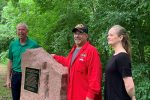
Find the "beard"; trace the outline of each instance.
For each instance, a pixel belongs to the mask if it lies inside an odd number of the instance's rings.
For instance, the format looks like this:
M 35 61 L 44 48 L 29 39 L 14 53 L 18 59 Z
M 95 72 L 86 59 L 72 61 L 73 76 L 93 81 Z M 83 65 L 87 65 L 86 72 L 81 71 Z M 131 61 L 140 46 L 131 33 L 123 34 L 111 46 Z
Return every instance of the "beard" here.
M 75 44 L 79 45 L 80 43 L 81 45 L 81 40 L 77 39 L 74 39 Z

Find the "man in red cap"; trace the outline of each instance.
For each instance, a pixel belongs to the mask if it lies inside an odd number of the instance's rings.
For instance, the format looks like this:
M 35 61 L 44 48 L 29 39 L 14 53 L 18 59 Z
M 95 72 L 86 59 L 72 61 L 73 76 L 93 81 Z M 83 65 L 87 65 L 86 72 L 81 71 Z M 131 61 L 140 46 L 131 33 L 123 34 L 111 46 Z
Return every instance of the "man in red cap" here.
M 101 89 L 102 71 L 102 67 L 100 59 L 99 54 L 96 48 L 89 43 L 87 39 L 88 37 L 88 29 L 85 25 L 81 24 L 78 24 L 72 31 L 74 34 L 74 38 L 75 44 L 67 57 L 66 57 L 55 55 L 52 56 L 60 63 L 69 68 L 68 85 L 67 100 L 101 100 L 102 98 L 101 93 Z

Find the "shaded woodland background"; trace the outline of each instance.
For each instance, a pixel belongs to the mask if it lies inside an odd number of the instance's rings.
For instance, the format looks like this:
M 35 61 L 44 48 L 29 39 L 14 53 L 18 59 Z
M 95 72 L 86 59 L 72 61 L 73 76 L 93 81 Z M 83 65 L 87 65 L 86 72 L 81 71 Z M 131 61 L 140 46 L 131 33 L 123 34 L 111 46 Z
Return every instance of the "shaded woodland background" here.
M 0 63 L 6 64 L 8 60 L 7 58 L 7 54 L 10 41 L 17 38 L 16 31 L 16 27 L 17 23 L 24 22 L 28 24 L 29 28 L 29 37 L 37 41 L 47 52 L 51 53 L 55 53 L 61 55 L 67 55 L 73 45 L 73 35 L 71 31 L 73 27 L 77 24 L 82 23 L 86 24 L 89 28 L 90 42 L 97 48 L 100 53 L 103 66 L 103 70 L 105 70 L 105 65 L 107 61 L 112 54 L 113 53 L 112 49 L 108 46 L 107 41 L 107 34 L 108 30 L 112 25 L 119 24 L 126 28 L 130 36 L 130 40 L 132 45 L 132 65 L 133 77 L 135 82 L 136 88 L 136 94 L 137 100 L 150 100 L 150 40 L 150 0 L 0 0 Z

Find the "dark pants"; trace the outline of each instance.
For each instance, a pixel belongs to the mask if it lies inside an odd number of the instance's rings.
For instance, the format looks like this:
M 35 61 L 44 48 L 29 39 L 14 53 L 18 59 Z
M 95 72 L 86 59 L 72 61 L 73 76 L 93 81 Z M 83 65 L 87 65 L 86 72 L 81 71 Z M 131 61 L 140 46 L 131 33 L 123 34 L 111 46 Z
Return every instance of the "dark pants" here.
M 22 76 L 21 72 L 14 72 L 13 70 L 12 74 L 11 85 L 12 96 L 13 100 L 20 100 L 21 84 L 21 78 Z

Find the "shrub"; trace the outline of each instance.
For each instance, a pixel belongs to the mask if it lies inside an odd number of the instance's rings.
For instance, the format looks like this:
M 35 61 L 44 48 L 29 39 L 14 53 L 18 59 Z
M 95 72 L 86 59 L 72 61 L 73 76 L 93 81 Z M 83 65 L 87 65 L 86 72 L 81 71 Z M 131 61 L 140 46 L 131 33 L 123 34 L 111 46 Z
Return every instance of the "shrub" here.
M 133 64 L 133 76 L 135 85 L 136 95 L 137 100 L 150 100 L 150 94 L 149 96 L 150 92 L 150 83 L 149 85 L 150 81 L 150 68 L 148 64 Z
M 7 58 L 8 50 L 6 52 L 2 52 L 0 55 L 0 63 L 7 64 L 8 60 Z

